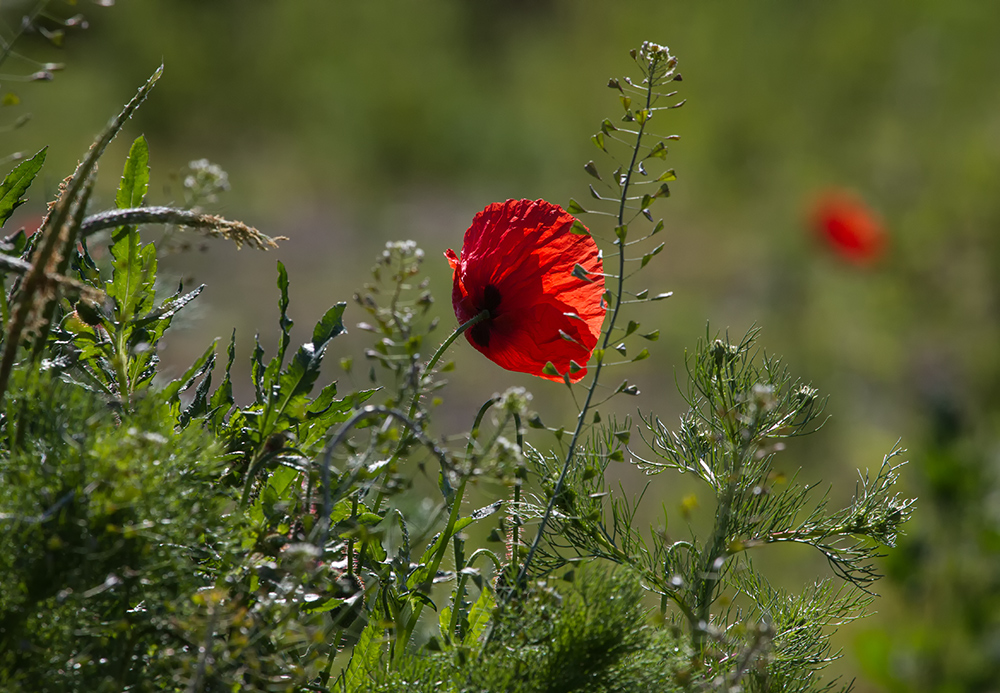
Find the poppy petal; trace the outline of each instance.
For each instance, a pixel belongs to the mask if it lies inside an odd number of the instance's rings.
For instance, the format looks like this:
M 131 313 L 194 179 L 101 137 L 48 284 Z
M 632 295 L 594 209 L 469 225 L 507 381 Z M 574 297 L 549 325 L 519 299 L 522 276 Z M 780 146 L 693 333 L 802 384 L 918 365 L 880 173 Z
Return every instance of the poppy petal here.
M 540 200 L 509 200 L 504 203 L 494 203 L 476 215 L 464 238 L 461 256 L 450 250 L 445 254 L 453 270 L 453 306 L 460 324 L 487 308 L 492 317 L 465 335 L 473 346 L 502 367 L 555 380 L 562 379 L 541 373 L 550 360 L 561 373 L 569 370 L 571 361 L 584 366 L 596 345 L 606 312 L 600 300 L 604 292 L 603 266 L 598 248 L 592 237 L 571 232 L 575 219 L 556 205 Z M 585 367 L 569 376 L 572 382 L 580 381 L 586 373 Z M 585 279 L 573 272 L 578 264 L 583 268 Z
M 862 202 L 854 196 L 842 191 L 833 191 L 822 196 L 815 205 L 813 212 L 813 224 L 823 238 L 833 250 L 846 260 L 859 265 L 869 264 L 879 259 L 884 251 L 887 239 L 884 228 L 874 213 Z

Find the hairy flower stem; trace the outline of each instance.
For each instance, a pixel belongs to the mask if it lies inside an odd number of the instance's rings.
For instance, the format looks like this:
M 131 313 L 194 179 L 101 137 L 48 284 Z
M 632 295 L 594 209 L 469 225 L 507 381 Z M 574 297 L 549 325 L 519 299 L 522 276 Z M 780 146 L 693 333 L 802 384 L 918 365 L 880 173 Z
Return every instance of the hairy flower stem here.
M 543 537 L 556 503 L 563 489 L 568 471 L 574 457 L 599 380 L 603 364 L 603 358 L 599 358 L 596 363 L 593 377 L 584 402 L 577 419 L 577 424 L 569 445 L 564 463 L 552 494 L 540 521 L 537 532 L 518 574 L 514 590 L 507 591 L 502 603 L 506 604 L 519 586 L 525 582 L 532 562 Z M 623 234 L 618 237 L 619 256 L 618 281 L 614 307 L 604 335 L 601 348 L 602 354 L 609 346 L 623 300 L 623 289 L 625 273 L 625 243 Z M 635 171 L 646 124 L 650 121 L 646 119 L 640 123 L 636 135 L 630 163 L 621 186 L 617 223 L 618 227 L 623 226 L 630 184 Z M 651 59 L 647 82 L 645 107 L 647 111 L 651 108 L 654 92 L 655 81 L 653 77 L 654 65 Z
M 472 327 L 489 317 L 489 310 L 483 310 L 475 316 L 461 325 L 442 343 L 431 357 L 423 369 L 423 373 L 429 373 L 454 341 Z M 393 454 L 385 468 L 384 476 L 392 468 L 409 442 L 411 436 L 403 434 Z M 408 412 L 408 420 L 412 421 L 416 413 L 422 392 L 419 379 Z M 371 512 L 378 513 L 385 496 L 384 491 L 380 490 L 376 497 Z M 363 544 L 357 563 L 360 569 L 366 556 L 367 544 Z M 415 425 L 408 426 L 412 431 L 416 429 Z
M 460 336 L 477 324 L 488 318 L 490 314 L 488 310 L 483 310 L 475 316 L 461 325 L 441 344 L 428 361 L 423 370 L 424 374 L 430 373 L 451 344 Z M 410 441 L 410 436 L 404 435 L 400 439 L 396 449 L 386 466 L 386 470 L 390 469 L 399 458 L 402 452 Z M 412 420 L 416 415 L 422 393 L 421 383 L 419 379 L 408 411 L 408 417 Z M 378 513 L 385 494 L 380 491 L 376 498 L 372 512 Z
M 431 373 L 437 363 L 449 347 L 456 339 L 474 326 L 490 317 L 490 310 L 482 310 L 482 311 L 458 327 L 438 348 L 428 361 L 423 370 L 424 374 Z M 418 383 L 412 402 L 409 409 L 409 415 L 411 418 L 415 416 L 421 394 L 421 389 Z

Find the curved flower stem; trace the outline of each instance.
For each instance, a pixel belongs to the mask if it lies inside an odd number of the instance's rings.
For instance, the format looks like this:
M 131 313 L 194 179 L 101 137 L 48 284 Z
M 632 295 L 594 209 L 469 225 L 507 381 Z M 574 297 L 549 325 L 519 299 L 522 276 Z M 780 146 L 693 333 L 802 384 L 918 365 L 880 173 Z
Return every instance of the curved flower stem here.
M 440 345 L 424 367 L 423 371 L 425 374 L 431 372 L 445 352 L 456 339 L 472 327 L 486 319 L 490 316 L 489 310 L 483 310 L 472 318 L 461 325 Z M 421 393 L 419 382 L 409 409 L 409 415 L 411 418 L 415 415 Z
M 501 604 L 506 604 L 516 591 L 516 587 L 522 585 L 526 579 L 532 562 L 543 537 L 557 500 L 562 492 L 566 477 L 575 454 L 598 383 L 603 364 L 603 356 L 597 360 L 593 378 L 587 392 L 586 398 L 578 416 L 578 421 L 569 445 L 564 463 L 552 494 L 540 521 L 537 532 L 518 574 L 514 589 L 506 592 Z M 602 354 L 609 346 L 622 303 L 625 272 L 625 244 L 623 235 L 618 237 L 619 259 L 618 281 L 614 307 L 604 337 L 601 349 Z M 630 163 L 623 180 L 616 223 L 620 228 L 624 223 L 624 219 L 629 187 L 637 165 L 639 152 L 647 120 L 643 120 L 639 125 Z M 647 111 L 651 108 L 654 91 L 653 69 L 649 69 L 647 83 L 645 107 Z
M 453 342 L 470 328 L 488 318 L 489 310 L 483 310 L 475 316 L 461 325 L 441 344 L 428 361 L 423 370 L 425 374 L 430 372 Z M 410 405 L 406 419 L 407 426 L 413 431 L 418 429 L 414 420 L 421 395 L 421 382 L 418 378 L 413 398 Z M 385 468 L 387 473 L 398 459 L 408 442 L 410 435 L 405 434 L 400 437 L 397 447 Z M 386 495 L 380 490 L 370 512 L 378 513 Z M 363 545 L 358 558 L 358 566 L 361 567 L 366 556 L 367 545 Z
M 423 369 L 423 374 L 430 373 L 445 352 L 455 340 L 469 329 L 489 317 L 489 310 L 484 310 L 458 327 L 442 343 L 427 362 Z M 408 416 L 410 420 L 414 420 L 419 405 L 419 401 L 422 393 L 420 380 L 418 380 L 413 397 L 408 410 Z M 409 436 L 405 435 L 400 438 L 399 443 L 386 468 L 390 468 L 399 457 L 408 442 Z M 373 511 L 377 513 L 385 496 L 380 492 L 376 499 Z
M 395 418 L 408 428 L 416 430 L 417 426 L 411 419 L 399 411 L 381 406 L 366 406 L 353 414 L 341 427 L 324 449 L 321 467 L 322 515 L 319 523 L 313 531 L 314 535 L 318 537 L 316 544 L 321 550 L 325 545 L 329 528 L 329 517 L 332 510 L 331 481 L 332 452 L 345 440 L 348 433 L 361 421 L 368 418 L 385 417 Z M 417 437 L 439 460 L 442 464 L 446 464 L 446 455 L 433 442 L 418 432 Z M 357 475 L 359 470 L 355 470 L 352 474 Z

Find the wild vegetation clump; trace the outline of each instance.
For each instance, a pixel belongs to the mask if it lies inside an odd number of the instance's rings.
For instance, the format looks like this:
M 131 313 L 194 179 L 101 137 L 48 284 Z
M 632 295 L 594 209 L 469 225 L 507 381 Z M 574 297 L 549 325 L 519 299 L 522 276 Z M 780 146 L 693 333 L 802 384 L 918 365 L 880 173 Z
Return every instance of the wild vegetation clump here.
M 879 550 L 893 543 L 913 504 L 896 492 L 898 449 L 890 450 L 873 474 L 861 473 L 853 498 L 843 507 L 775 469 L 788 439 L 813 432 L 822 422 L 824 398 L 761 348 L 757 331 L 735 340 L 708 330 L 687 355 L 679 380 L 690 409 L 674 423 L 644 411 L 636 420 L 620 413 L 639 386 L 628 380 L 628 364 L 645 359 L 659 332 L 639 324 L 645 305 L 671 295 L 637 287 L 638 274 L 667 247 L 665 226 L 651 210 L 669 195 L 675 172 L 665 166 L 671 136 L 658 129 L 679 103 L 677 61 L 664 46 L 646 43 L 631 53 L 636 73 L 608 81 L 622 109 L 592 137 L 602 161 L 585 163 L 592 203 L 560 206 L 541 200 L 498 201 L 475 216 L 459 251 L 448 250 L 457 328 L 439 344 L 428 311 L 434 299 L 421 272 L 426 254 L 411 241 L 388 244 L 353 302 L 372 341 L 361 357 L 341 356 L 344 366 L 369 369 L 371 387 L 343 392 L 320 369 L 344 329 L 346 303 L 335 303 L 314 325 L 309 342 L 292 347 L 288 273 L 277 263 L 279 341 L 270 351 L 256 341 L 249 364 L 236 363 L 235 332 L 222 352 L 212 343 L 181 377 L 171 381 L 158 370 L 158 348 L 175 315 L 198 297 L 202 287 L 168 289 L 157 277 L 157 245 L 144 239 L 153 225 L 169 225 L 178 233 L 207 233 L 264 251 L 281 240 L 194 207 L 224 187 L 224 174 L 204 162 L 195 167 L 205 190 L 184 208 L 149 203 L 150 147 L 143 135 L 133 139 L 111 210 L 93 209 L 97 163 L 161 76 L 159 69 L 98 138 L 61 186 L 39 228 L 15 231 L 3 241 L 0 370 L 0 680 L 6 690 L 68 691 L 574 691 L 827 690 L 821 671 L 836 655 L 829 638 L 839 626 L 866 613 L 874 596 Z M 569 423 L 532 410 L 529 392 L 503 386 L 503 372 L 492 370 L 500 392 L 468 416 L 468 431 L 458 443 L 438 438 L 433 427 L 435 399 L 447 397 L 448 352 L 459 338 L 505 369 L 539 375 L 539 387 L 565 387 L 578 413 Z M 700 481 L 712 510 L 706 528 L 668 517 L 651 529 L 635 521 L 640 502 L 608 482 L 610 465 L 631 465 L 644 474 L 685 474 Z M 811 546 L 830 562 L 830 576 L 792 589 L 770 583 L 752 560 L 780 542 Z M 0 221 L 7 222 L 44 163 L 45 149 L 17 164 L 0 186 Z M 237 403 L 234 382 L 250 382 L 254 401 Z M 469 506 L 470 487 L 490 501 Z

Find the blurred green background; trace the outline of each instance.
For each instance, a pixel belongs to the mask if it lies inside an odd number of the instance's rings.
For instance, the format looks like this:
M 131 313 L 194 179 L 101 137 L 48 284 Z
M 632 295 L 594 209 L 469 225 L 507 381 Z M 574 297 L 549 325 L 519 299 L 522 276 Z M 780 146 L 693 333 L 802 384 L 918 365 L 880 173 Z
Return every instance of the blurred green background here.
M 292 315 L 305 332 L 332 302 L 351 299 L 385 240 L 414 238 L 425 250 L 438 313 L 451 325 L 446 247 L 457 248 L 474 213 L 492 201 L 522 197 L 586 201 L 588 178 L 581 165 L 601 154 L 588 140 L 603 118 L 621 114 L 607 78 L 635 73 L 627 51 L 648 39 L 668 46 L 679 61 L 685 107 L 658 115 L 657 132 L 679 134 L 667 161 L 678 173 L 672 197 L 653 209 L 666 220 L 666 249 L 637 280 L 675 297 L 630 315 L 664 336 L 650 347 L 653 357 L 615 375 L 640 384 L 642 396 L 613 403 L 621 413 L 657 411 L 668 422 L 682 409 L 673 380 L 683 376 L 683 352 L 709 329 L 739 338 L 752 324 L 763 327 L 759 345 L 831 397 L 825 429 L 792 445 L 777 464 L 811 482 L 833 483 L 838 501 L 853 492 L 857 468 L 874 469 L 898 439 L 907 450 L 906 491 L 921 498 L 907 536 L 886 559 L 877 616 L 844 627 L 837 641 L 846 654 L 832 669 L 857 680 L 858 690 L 999 690 L 1000 657 L 1000 236 L 1000 4 L 970 0 L 913 0 L 750 3 L 562 0 L 388 0 L 381 2 L 278 2 L 263 0 L 145 0 L 112 6 L 51 4 L 60 17 L 82 11 L 90 28 L 69 30 L 60 50 L 40 35 L 25 36 L 14 48 L 30 58 L 67 63 L 52 82 L 15 81 L 37 67 L 13 57 L 4 64 L 0 87 L 21 100 L 0 108 L 0 126 L 32 113 L 27 125 L 3 132 L 0 154 L 50 147 L 43 178 L 11 224 L 28 221 L 74 165 L 94 136 L 162 60 L 167 68 L 161 83 L 105 160 L 98 196 L 109 207 L 127 146 L 141 132 L 150 140 L 154 204 L 181 199 L 178 173 L 191 159 L 208 158 L 228 171 L 233 189 L 212 209 L 288 238 L 275 253 L 236 252 L 227 242 L 196 242 L 192 251 L 163 258 L 161 268 L 208 287 L 185 331 L 174 335 L 163 358 L 181 370 L 215 336 L 227 337 L 235 326 L 243 364 L 258 330 L 265 345 L 276 336 L 276 259 L 291 272 Z M 829 187 L 855 191 L 884 221 L 890 240 L 885 256 L 871 268 L 847 265 L 822 244 L 809 224 L 809 206 Z M 556 406 L 571 417 L 563 388 L 500 370 L 463 345 L 452 351 L 458 367 L 438 424 L 444 434 L 468 428 L 467 411 L 511 384 L 527 385 L 543 413 Z M 826 573 L 823 563 L 791 551 L 780 555 L 774 573 L 806 580 Z M 674 515 L 688 487 L 660 476 L 650 494 Z M 3 36 L 9 39 L 32 3 L 0 4 Z M 355 329 L 331 356 L 359 355 L 366 336 Z M 367 367 L 329 376 L 363 386 Z M 625 468 L 616 471 L 630 488 L 641 488 L 642 479 Z

